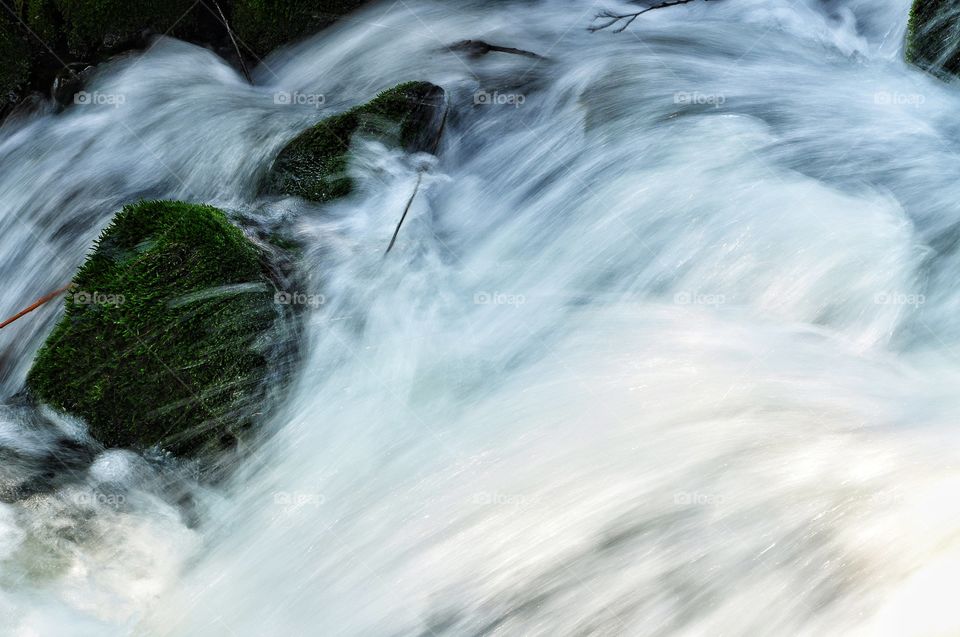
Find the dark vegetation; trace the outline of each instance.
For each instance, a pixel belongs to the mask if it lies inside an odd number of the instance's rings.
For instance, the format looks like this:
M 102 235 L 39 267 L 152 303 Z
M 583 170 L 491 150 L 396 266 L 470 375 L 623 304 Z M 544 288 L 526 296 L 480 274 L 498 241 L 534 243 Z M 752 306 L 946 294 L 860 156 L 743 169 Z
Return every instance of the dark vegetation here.
M 210 47 L 238 66 L 251 65 L 281 45 L 316 32 L 362 4 L 364 0 L 195 0 L 0 0 L 0 117 L 32 90 L 47 95 L 56 77 L 70 79 L 87 66 L 96 64 L 119 52 L 147 47 L 153 35 L 166 34 Z M 232 29 L 232 40 L 227 25 Z

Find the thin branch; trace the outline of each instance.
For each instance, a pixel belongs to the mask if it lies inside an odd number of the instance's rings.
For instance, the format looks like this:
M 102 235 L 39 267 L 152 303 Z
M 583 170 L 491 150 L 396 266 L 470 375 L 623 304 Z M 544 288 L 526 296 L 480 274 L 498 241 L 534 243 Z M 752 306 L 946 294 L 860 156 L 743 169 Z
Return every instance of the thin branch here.
M 403 223 L 410 209 L 422 183 L 423 174 L 420 170 L 415 187 L 408 201 L 400 219 L 396 227 L 390 242 L 384 254 L 384 258 L 391 251 L 394 246 Z
M 252 83 L 252 79 L 244 61 L 243 55 L 234 36 L 233 31 L 228 22 L 226 17 L 217 0 L 213 0 L 213 3 L 217 10 L 238 56 L 239 63 L 243 74 L 249 83 Z
M 65 292 L 75 285 L 71 283 L 63 287 L 42 297 L 31 305 L 8 319 L 0 323 L 0 329 L 14 322 L 20 318 L 31 312 Z
M 425 169 L 421 168 L 418 172 L 416 184 L 403 212 L 393 234 L 390 242 L 384 254 L 384 259 L 390 252 L 394 246 L 401 228 L 417 195 L 422 182 Z M 429 153 L 436 155 L 441 138 L 444 132 L 449 112 L 449 103 L 446 108 L 438 131 Z
M 594 32 L 606 29 L 622 21 L 624 21 L 613 32 L 618 33 L 625 31 L 639 16 L 651 11 L 690 3 L 696 0 L 666 0 L 657 4 L 648 7 L 639 11 L 621 14 L 606 10 L 600 12 L 594 19 L 594 21 L 602 21 L 598 24 L 594 24 L 587 28 L 589 31 Z

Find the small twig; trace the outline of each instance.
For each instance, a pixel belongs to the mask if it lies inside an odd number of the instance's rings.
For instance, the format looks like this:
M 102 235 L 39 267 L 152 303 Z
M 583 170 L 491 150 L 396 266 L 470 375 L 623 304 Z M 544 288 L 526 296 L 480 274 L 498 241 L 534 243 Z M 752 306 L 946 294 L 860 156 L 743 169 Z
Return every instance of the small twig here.
M 35 310 L 44 304 L 54 299 L 74 286 L 75 284 L 71 283 L 59 289 L 44 296 L 28 307 L 6 320 L 0 323 L 0 330 L 10 324 L 29 313 Z
M 222 21 L 227 31 L 229 37 L 235 48 L 241 69 L 247 81 L 252 84 L 252 80 L 245 63 L 243 57 L 228 21 L 217 0 L 213 0 L 213 3 L 220 15 Z
M 595 32 L 608 28 L 621 21 L 625 21 L 613 31 L 619 33 L 625 30 L 640 16 L 646 13 L 654 10 L 687 4 L 696 0 L 666 0 L 655 5 L 650 6 L 637 12 L 619 14 L 608 10 L 604 10 L 597 15 L 593 20 L 605 20 L 605 22 L 589 26 L 588 31 Z
M 416 185 L 408 201 L 400 219 L 396 227 L 390 242 L 384 254 L 384 258 L 392 249 L 397 239 L 400 230 L 419 190 L 425 169 L 421 169 L 418 174 Z M 445 110 L 437 135 L 431 148 L 430 152 L 435 155 L 445 128 L 449 112 L 449 104 Z
M 384 254 L 385 257 L 393 248 L 402 225 L 408 213 L 417 194 L 423 178 L 423 171 L 421 170 L 418 175 L 417 181 L 414 189 L 408 201 L 400 219 L 396 227 L 390 242 Z

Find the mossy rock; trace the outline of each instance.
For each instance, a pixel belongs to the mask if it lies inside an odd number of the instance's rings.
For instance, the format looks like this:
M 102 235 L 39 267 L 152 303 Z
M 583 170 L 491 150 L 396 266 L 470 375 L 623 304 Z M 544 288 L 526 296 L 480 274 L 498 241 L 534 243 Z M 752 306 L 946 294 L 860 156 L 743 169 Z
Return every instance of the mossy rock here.
M 443 89 L 428 82 L 409 82 L 383 92 L 370 102 L 324 120 L 303 132 L 284 147 L 276 158 L 262 190 L 268 193 L 294 195 L 320 202 L 328 201 L 349 194 L 353 186 L 347 172 L 351 139 L 358 134 L 375 137 L 411 152 L 434 150 L 443 126 L 446 105 Z
M 30 68 L 29 48 L 22 35 L 7 16 L 0 16 L 0 100 L 2 105 L 15 101 L 20 91 L 26 84 L 29 78 Z
M 28 375 L 27 386 L 35 398 L 59 410 L 84 418 L 92 436 L 106 446 L 145 448 L 157 445 L 180 454 L 224 448 L 247 429 L 263 406 L 270 367 L 269 341 L 279 315 L 272 284 L 256 246 L 215 207 L 170 201 L 149 201 L 127 206 L 118 213 L 76 275 L 65 303 L 65 314 L 41 348 Z
M 907 32 L 906 55 L 907 61 L 937 74 L 956 75 L 960 74 L 960 0 L 915 0 L 912 8 Z
M 314 33 L 331 24 L 337 19 L 364 4 L 365 0 L 235 0 L 233 11 L 232 28 L 243 45 L 250 48 L 256 56 L 264 56 L 285 43 Z

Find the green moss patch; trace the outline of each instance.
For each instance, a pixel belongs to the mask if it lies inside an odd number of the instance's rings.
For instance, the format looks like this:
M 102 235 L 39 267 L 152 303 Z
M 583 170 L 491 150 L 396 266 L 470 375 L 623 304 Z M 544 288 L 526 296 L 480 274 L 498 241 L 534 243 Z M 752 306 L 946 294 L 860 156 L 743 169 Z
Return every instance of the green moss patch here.
M 356 8 L 363 4 L 365 0 L 236 0 L 234 4 L 232 26 L 238 38 L 258 56 L 263 56 L 287 42 L 315 33 Z
M 60 410 L 82 417 L 88 424 L 92 436 L 107 446 L 145 448 L 156 444 L 181 454 L 224 445 L 245 429 L 262 406 L 268 369 L 265 341 L 277 317 L 273 286 L 264 273 L 259 250 L 216 207 L 152 200 L 125 207 L 101 235 L 94 250 L 73 279 L 74 287 L 67 295 L 65 313 L 38 354 L 28 376 L 28 387 L 38 399 Z
M 388 143 L 402 147 L 411 152 L 432 150 L 443 124 L 445 106 L 443 89 L 427 82 L 409 82 L 385 91 L 370 102 L 324 120 L 300 134 L 281 150 L 271 169 L 263 190 L 269 193 L 295 195 L 312 200 L 322 202 L 346 195 L 351 191 L 353 184 L 347 173 L 351 138 L 357 134 L 376 137 Z
M 960 2 L 956 0 L 915 0 L 912 8 L 907 32 L 906 53 L 906 60 L 936 73 L 955 75 L 960 74 Z

